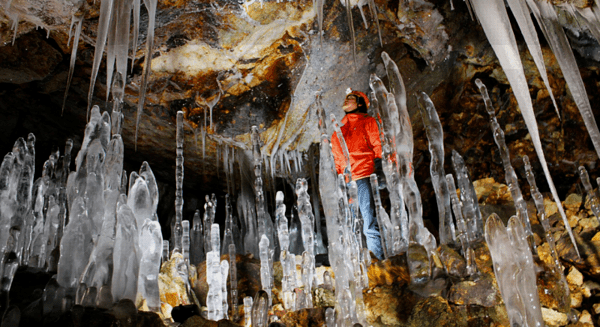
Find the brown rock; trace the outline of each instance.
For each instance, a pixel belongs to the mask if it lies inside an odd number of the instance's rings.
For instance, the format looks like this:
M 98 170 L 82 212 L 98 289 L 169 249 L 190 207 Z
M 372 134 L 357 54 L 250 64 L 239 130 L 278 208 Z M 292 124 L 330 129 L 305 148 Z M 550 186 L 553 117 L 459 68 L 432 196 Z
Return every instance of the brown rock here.
M 282 317 L 281 322 L 287 326 L 324 326 L 325 318 L 325 308 L 315 308 L 311 309 L 303 309 L 292 312 L 289 312 Z
M 405 254 L 399 254 L 401 255 L 394 256 L 388 259 L 376 262 L 370 265 L 368 269 L 369 288 L 371 288 L 382 285 L 391 285 L 396 284 L 400 286 L 407 284 L 410 280 Z
M 441 260 L 446 272 L 451 275 L 457 277 L 464 277 L 466 273 L 466 262 L 462 255 L 461 255 L 455 250 L 444 244 L 437 249 L 439 256 Z
M 181 326 L 184 327 L 237 327 L 242 326 L 232 322 L 228 320 L 213 321 L 205 319 L 200 316 L 192 316 L 185 321 Z
M 581 206 L 582 202 L 582 198 L 581 195 L 572 193 L 574 194 L 569 194 L 563 203 L 565 210 L 569 210 L 578 211 Z
M 367 318 L 368 322 L 375 325 L 377 323 L 389 326 L 398 326 L 406 323 L 410 317 L 412 309 L 418 300 L 419 297 L 405 287 L 389 286 L 383 286 L 371 288 L 363 293 L 367 314 Z
M 29 33 L 16 40 L 14 45 L 10 44 L 0 48 L 0 83 L 6 83 L 21 84 L 29 82 L 42 80 L 52 72 L 62 59 L 62 55 L 37 33 Z
M 323 288 L 317 287 L 313 292 L 313 305 L 316 307 L 334 307 L 336 302 L 335 297 L 335 293 L 331 290 L 330 290 Z
M 486 274 L 482 274 L 480 278 L 478 278 L 473 281 L 468 280 L 452 285 L 448 293 L 448 301 L 458 305 L 477 305 L 485 307 L 493 307 L 503 302 L 495 280 Z
M 566 313 L 561 312 L 551 309 L 543 307 L 541 308 L 542 312 L 542 317 L 545 323 L 549 326 L 566 326 L 569 320 L 568 317 Z
M 409 321 L 409 326 L 418 327 L 423 327 L 430 326 L 434 327 L 443 326 L 461 326 L 460 321 L 457 321 L 456 317 L 447 301 L 441 297 L 429 297 L 417 303 L 413 309 L 413 311 Z

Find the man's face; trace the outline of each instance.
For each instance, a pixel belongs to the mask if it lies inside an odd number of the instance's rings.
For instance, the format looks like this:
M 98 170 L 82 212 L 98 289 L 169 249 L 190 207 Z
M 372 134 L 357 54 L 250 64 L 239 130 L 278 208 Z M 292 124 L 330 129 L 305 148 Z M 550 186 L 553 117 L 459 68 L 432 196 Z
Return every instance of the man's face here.
M 351 112 L 357 109 L 357 98 L 355 95 L 351 94 L 347 95 L 349 96 L 346 96 L 343 107 L 343 110 L 348 113 L 349 112 Z

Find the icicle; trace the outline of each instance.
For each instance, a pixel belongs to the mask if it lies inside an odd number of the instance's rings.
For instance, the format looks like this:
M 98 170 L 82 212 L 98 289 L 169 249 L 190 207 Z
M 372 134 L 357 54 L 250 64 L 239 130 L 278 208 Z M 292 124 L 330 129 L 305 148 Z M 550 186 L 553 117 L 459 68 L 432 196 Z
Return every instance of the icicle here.
M 68 76 L 67 83 L 63 100 L 63 104 L 62 108 L 61 115 L 64 114 L 64 110 L 68 93 L 72 79 L 76 58 L 77 51 L 82 24 L 83 20 L 83 16 L 77 16 L 73 15 L 70 29 L 69 34 L 69 39 L 68 43 L 70 42 L 72 34 L 73 25 L 76 24 L 75 33 L 73 40 L 73 45 L 71 53 L 70 64 Z
M 316 13 L 318 21 L 318 29 L 320 45 L 322 46 L 323 22 L 323 16 L 324 16 L 323 12 L 323 8 L 324 0 L 313 0 L 313 7 Z
M 351 9 L 352 11 L 352 7 L 350 4 L 350 0 L 345 0 L 346 13 L 348 21 L 348 27 L 351 35 L 351 39 L 353 47 L 354 70 L 357 71 L 356 48 L 355 32 L 354 30 L 352 14 Z
M 530 53 L 543 80 L 550 97 L 554 105 L 556 112 L 560 120 L 560 115 L 548 78 L 538 37 L 525 1 L 519 0 L 507 0 L 513 14 L 519 26 L 521 33 L 525 40 Z
M 375 0 L 367 0 L 368 5 L 370 9 L 373 19 L 376 23 L 377 28 L 378 32 L 378 35 L 380 42 L 381 47 L 383 47 L 383 43 L 381 33 L 380 24 L 379 26 L 378 11 L 377 6 L 374 1 Z
M 486 35 L 500 62 L 510 83 L 532 140 L 555 201 L 569 235 L 579 257 L 579 253 L 574 237 L 549 171 L 542 147 L 535 117 L 527 84 L 518 52 L 515 38 L 510 27 L 510 23 L 503 0 L 470 0 L 472 6 L 477 15 Z M 545 8 L 552 5 L 543 1 L 536 3 Z M 532 7 L 532 0 L 527 0 L 536 17 L 540 17 Z M 599 144 L 595 148 L 600 150 L 600 131 L 597 138 Z M 569 76 L 569 71 L 563 68 L 563 74 L 566 70 L 565 79 Z M 544 33 L 549 34 L 559 33 L 558 29 L 552 33 Z M 576 65 L 571 71 L 577 72 Z M 571 88 L 572 94 L 578 91 Z M 580 96 L 578 101 L 584 101 Z M 592 140 L 596 139 L 595 135 Z
M 139 94 L 137 110 L 136 121 L 135 147 L 137 151 L 137 144 L 139 124 L 144 105 L 147 86 L 149 73 L 150 73 L 151 67 L 152 52 L 154 40 L 154 33 L 156 10 L 158 0 L 143 0 L 148 12 L 148 26 L 146 42 L 146 51 L 145 62 L 142 75 L 142 80 Z
M 87 119 L 89 119 L 93 93 L 97 75 L 102 59 L 108 33 L 109 25 L 110 25 L 113 6 L 113 0 L 102 0 L 100 8 L 100 15 L 98 23 L 97 31 L 96 45 L 94 54 L 94 58 L 91 75 L 90 88 L 88 93 Z
M 231 309 L 232 312 L 231 319 L 236 322 L 239 318 L 238 311 L 238 295 L 237 276 L 236 253 L 236 249 L 235 244 L 231 243 L 228 247 L 230 273 L 229 274 L 230 279 Z
M 139 39 L 138 38 L 139 31 L 140 11 L 141 4 L 140 0 L 133 0 L 133 34 L 131 51 L 130 55 L 130 59 L 132 62 L 135 60 L 135 56 L 137 51 L 138 43 Z M 133 64 L 131 67 L 131 71 L 133 71 Z

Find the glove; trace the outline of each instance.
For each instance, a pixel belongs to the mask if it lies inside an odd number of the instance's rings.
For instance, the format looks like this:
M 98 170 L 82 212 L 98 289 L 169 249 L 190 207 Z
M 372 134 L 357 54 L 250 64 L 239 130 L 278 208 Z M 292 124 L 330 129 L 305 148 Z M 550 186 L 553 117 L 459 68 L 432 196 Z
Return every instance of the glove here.
M 375 158 L 374 161 L 374 172 L 377 176 L 380 191 L 381 190 L 386 188 L 386 181 L 385 176 L 383 172 L 382 165 L 382 159 L 380 158 Z

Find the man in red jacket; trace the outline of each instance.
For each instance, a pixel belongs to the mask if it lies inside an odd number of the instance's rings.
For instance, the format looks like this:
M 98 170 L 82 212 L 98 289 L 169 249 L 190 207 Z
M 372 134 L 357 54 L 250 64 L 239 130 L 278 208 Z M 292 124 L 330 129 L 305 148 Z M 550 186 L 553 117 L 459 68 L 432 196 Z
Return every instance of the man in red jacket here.
M 383 252 L 380 233 L 376 221 L 372 192 L 369 177 L 375 172 L 381 172 L 381 160 L 382 152 L 378 127 L 375 119 L 366 114 L 369 103 L 367 96 L 361 91 L 352 91 L 346 96 L 343 107 L 346 114 L 342 120 L 341 130 L 349 152 L 352 180 L 356 181 L 358 192 L 358 205 L 364 222 L 363 229 L 367 243 L 367 247 L 379 259 L 383 259 Z M 347 167 L 345 157 L 336 133 L 331 138 L 332 149 L 338 174 L 342 174 Z

